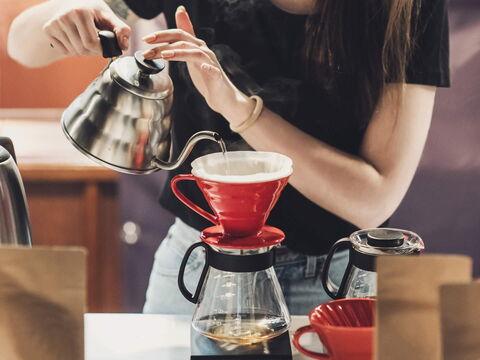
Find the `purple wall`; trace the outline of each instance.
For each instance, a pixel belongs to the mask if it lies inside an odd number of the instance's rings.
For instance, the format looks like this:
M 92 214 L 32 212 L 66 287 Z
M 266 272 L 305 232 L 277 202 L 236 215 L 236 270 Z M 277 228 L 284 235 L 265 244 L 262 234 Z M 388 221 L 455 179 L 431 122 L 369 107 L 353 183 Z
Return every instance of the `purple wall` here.
M 456 1 L 450 3 L 450 27 L 452 88 L 438 90 L 432 125 L 422 161 L 409 191 L 402 204 L 392 219 L 392 225 L 414 230 L 425 239 L 428 252 L 464 253 L 473 256 L 475 260 L 475 273 L 480 276 L 480 48 L 480 1 Z

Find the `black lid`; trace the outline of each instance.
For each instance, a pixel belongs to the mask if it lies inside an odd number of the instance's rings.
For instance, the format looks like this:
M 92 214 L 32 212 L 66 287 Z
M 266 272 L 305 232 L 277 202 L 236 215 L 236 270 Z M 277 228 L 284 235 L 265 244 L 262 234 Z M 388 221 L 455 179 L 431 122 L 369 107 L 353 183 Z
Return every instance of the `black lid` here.
M 367 233 L 367 244 L 371 246 L 380 247 L 398 247 L 403 245 L 404 241 L 404 234 L 400 231 L 389 229 L 373 229 Z
M 143 51 L 139 51 L 135 52 L 134 57 L 137 65 L 141 72 L 148 75 L 159 73 L 161 71 L 166 67 L 165 62 L 162 60 L 149 60 L 145 59 L 143 55 Z

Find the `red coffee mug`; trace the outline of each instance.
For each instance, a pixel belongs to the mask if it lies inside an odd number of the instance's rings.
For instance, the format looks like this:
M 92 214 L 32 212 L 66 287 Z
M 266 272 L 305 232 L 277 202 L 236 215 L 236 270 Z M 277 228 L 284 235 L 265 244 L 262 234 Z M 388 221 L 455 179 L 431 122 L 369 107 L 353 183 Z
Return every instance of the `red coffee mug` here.
M 245 237 L 258 235 L 287 183 L 292 170 L 291 160 L 286 156 L 276 153 L 245 151 L 227 153 L 232 165 L 234 174 L 230 176 L 225 175 L 225 161 L 221 153 L 210 154 L 199 158 L 192 162 L 192 173 L 205 174 L 201 176 L 190 174 L 176 175 L 171 182 L 171 187 L 176 197 L 188 207 L 214 224 L 222 227 L 225 235 L 232 237 Z M 189 199 L 179 190 L 178 185 L 180 181 L 195 181 L 213 212 L 213 214 L 203 209 Z M 210 175 L 214 179 L 207 179 Z
M 341 299 L 317 306 L 309 315 L 310 325 L 298 329 L 295 333 L 293 339 L 293 344 L 301 353 L 315 359 L 332 360 L 371 360 L 373 355 L 373 326 L 376 300 L 372 299 Z M 300 340 L 301 336 L 309 332 L 315 332 L 326 349 L 328 354 L 317 353 L 300 346 Z

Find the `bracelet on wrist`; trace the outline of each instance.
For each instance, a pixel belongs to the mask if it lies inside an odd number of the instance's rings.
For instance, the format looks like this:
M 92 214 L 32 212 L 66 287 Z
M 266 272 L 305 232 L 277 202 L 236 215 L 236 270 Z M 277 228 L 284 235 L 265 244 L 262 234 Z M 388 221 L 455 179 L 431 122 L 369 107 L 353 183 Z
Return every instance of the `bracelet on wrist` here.
M 249 117 L 238 125 L 230 125 L 230 129 L 234 132 L 238 133 L 242 133 L 243 132 L 252 126 L 258 119 L 262 111 L 263 107 L 263 99 L 256 95 L 249 97 L 255 101 L 255 106 L 252 112 Z

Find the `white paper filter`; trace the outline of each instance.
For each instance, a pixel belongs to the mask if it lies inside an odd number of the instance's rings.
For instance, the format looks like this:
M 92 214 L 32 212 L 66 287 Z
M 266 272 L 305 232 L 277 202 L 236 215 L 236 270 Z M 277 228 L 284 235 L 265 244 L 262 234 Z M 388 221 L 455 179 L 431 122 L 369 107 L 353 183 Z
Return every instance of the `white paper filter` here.
M 192 162 L 192 174 L 202 179 L 220 182 L 231 183 L 250 183 L 271 181 L 290 176 L 293 170 L 292 161 L 289 157 L 278 153 L 270 152 L 242 151 L 235 151 L 224 154 L 220 152 L 207 155 L 198 158 Z

